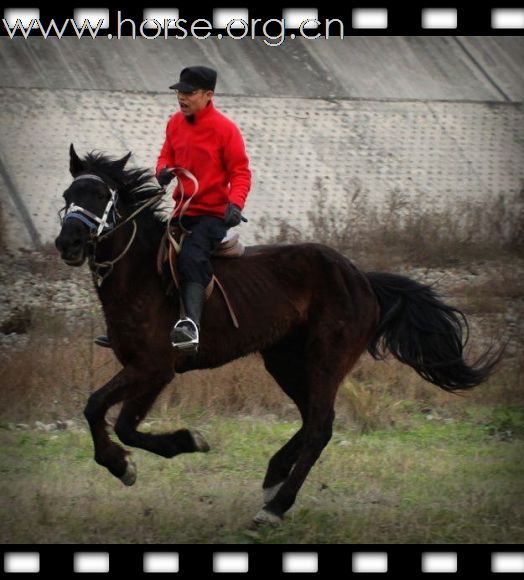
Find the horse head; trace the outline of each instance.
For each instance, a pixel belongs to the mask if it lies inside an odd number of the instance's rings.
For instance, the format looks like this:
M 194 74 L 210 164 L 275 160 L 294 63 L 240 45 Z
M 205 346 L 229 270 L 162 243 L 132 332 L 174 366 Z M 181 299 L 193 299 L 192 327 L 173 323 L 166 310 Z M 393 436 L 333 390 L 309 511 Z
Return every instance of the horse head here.
M 102 172 L 91 168 L 87 162 L 79 158 L 72 143 L 70 149 L 70 170 L 73 180 L 63 195 L 65 202 L 64 213 L 60 232 L 55 241 L 55 245 L 65 263 L 72 266 L 80 266 L 86 261 L 88 245 L 97 239 L 104 232 L 112 228 L 116 221 L 117 190 L 120 185 L 113 177 L 123 171 L 131 153 L 105 167 L 106 171 Z

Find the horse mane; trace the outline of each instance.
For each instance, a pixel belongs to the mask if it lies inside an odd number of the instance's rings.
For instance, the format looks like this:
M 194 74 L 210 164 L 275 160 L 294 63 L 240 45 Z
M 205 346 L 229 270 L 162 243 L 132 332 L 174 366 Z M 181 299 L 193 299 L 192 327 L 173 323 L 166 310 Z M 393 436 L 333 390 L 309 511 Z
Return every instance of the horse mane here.
M 98 174 L 105 179 L 117 189 L 119 200 L 130 209 L 134 209 L 145 201 L 165 192 L 165 190 L 153 181 L 154 175 L 149 169 L 137 168 L 126 168 L 119 164 L 117 159 L 110 157 L 99 152 L 91 151 L 82 161 L 83 169 Z M 137 217 L 140 223 L 139 232 L 140 237 L 144 240 L 156 241 L 160 235 L 164 232 L 166 224 L 166 208 L 164 199 L 160 199 L 143 210 Z
M 120 199 L 125 203 L 133 205 L 147 200 L 163 192 L 163 188 L 152 183 L 153 175 L 149 169 L 133 168 L 129 168 L 121 167 L 117 160 L 98 152 L 89 152 L 82 161 L 85 170 L 87 170 L 99 173 L 108 178 L 117 186 Z

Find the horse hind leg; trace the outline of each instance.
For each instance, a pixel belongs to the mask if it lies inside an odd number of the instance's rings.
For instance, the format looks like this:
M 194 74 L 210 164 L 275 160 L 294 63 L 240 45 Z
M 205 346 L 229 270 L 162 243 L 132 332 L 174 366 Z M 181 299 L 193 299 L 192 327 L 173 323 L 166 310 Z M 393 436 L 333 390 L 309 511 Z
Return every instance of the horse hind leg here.
M 125 400 L 115 426 L 115 431 L 121 442 L 127 445 L 148 451 L 166 458 L 171 458 L 181 453 L 204 452 L 209 451 L 210 447 L 202 434 L 196 430 L 181 429 L 171 433 L 159 434 L 144 433 L 137 430 L 138 425 L 146 416 L 154 402 L 169 380 L 161 379 L 152 385 L 151 378 L 148 382 L 148 390 L 135 395 L 131 398 Z
M 297 437 L 297 448 L 293 449 L 292 458 L 294 462 L 286 479 L 280 484 L 259 513 L 254 517 L 254 523 L 263 524 L 277 525 L 282 519 L 285 512 L 289 510 L 294 503 L 297 495 L 311 469 L 332 437 L 332 430 L 335 414 L 333 407 L 334 403 L 334 397 L 332 401 L 327 400 L 309 407 L 303 426 Z M 333 385 L 330 390 L 336 392 L 338 385 Z M 287 459 L 291 462 L 291 453 Z
M 307 405 L 307 398 L 304 391 L 304 373 L 301 343 L 296 341 L 292 343 L 285 343 L 276 348 L 263 352 L 265 367 L 282 389 L 293 401 L 297 406 L 304 421 Z M 269 462 L 263 484 L 263 490 L 264 504 L 270 503 L 286 480 L 298 458 L 303 439 L 304 427 L 302 426 L 285 445 L 274 454 Z
M 281 449 L 274 454 L 269 463 L 263 485 L 263 496 L 264 504 L 269 503 L 276 495 L 289 475 L 298 457 L 299 452 L 303 437 L 303 426 Z
M 274 496 L 254 518 L 255 523 L 274 524 L 280 521 L 284 513 L 291 508 L 301 487 L 313 466 L 330 440 L 335 416 L 334 407 L 337 392 L 340 384 L 365 349 L 365 341 L 354 336 L 349 325 L 343 334 L 332 335 L 326 332 L 315 331 L 316 339 L 301 359 L 304 365 L 300 395 L 304 405 L 301 409 L 304 423 L 298 440 L 299 444 L 287 457 L 287 461 L 294 460 L 294 465 Z

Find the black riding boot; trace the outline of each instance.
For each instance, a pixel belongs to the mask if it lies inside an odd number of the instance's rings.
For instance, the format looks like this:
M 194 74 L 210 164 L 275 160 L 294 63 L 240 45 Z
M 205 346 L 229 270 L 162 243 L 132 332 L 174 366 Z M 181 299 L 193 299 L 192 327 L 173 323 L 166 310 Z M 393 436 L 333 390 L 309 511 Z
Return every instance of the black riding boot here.
M 181 296 L 186 313 L 186 317 L 178 321 L 173 328 L 171 332 L 171 338 L 172 346 L 177 349 L 191 350 L 195 352 L 198 350 L 199 340 L 200 321 L 205 298 L 205 288 L 201 284 L 190 282 L 182 284 L 181 289 Z

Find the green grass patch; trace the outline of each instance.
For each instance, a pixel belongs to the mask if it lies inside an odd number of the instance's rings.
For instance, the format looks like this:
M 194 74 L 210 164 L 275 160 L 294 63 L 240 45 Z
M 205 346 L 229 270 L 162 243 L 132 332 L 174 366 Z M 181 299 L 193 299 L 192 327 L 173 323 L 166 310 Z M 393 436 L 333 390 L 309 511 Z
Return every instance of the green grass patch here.
M 203 430 L 213 449 L 207 454 L 187 455 L 168 460 L 137 450 L 132 451 L 138 468 L 138 480 L 133 488 L 127 488 L 93 461 L 90 435 L 76 431 L 48 433 L 1 430 L 0 535 L 3 543 L 413 543 L 521 543 L 524 536 L 524 440 L 517 437 L 502 439 L 492 427 L 495 418 L 505 428 L 519 423 L 517 410 L 508 409 L 462 421 L 429 421 L 422 416 L 412 425 L 359 435 L 345 427 L 336 426 L 333 439 L 313 469 L 282 526 L 277 529 L 251 529 L 251 519 L 262 506 L 261 485 L 269 459 L 299 428 L 299 421 L 276 422 L 248 417 L 202 417 L 190 426 Z M 176 428 L 173 421 L 154 422 L 151 431 L 168 431 Z

